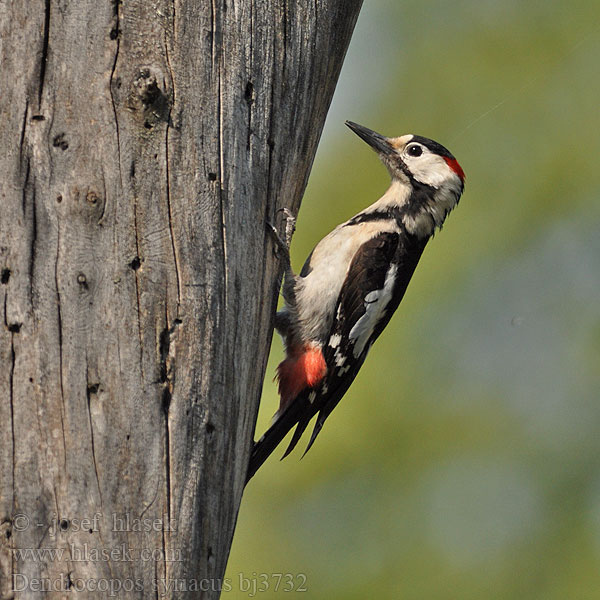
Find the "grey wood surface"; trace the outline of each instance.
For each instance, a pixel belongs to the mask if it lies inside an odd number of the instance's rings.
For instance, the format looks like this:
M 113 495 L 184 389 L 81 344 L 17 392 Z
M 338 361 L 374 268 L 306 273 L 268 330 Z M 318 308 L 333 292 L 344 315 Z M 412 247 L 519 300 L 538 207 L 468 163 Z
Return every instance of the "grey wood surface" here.
M 278 283 L 278 263 L 264 225 L 282 205 L 297 210 L 361 0 L 252 0 L 221 2 L 170 0 L 0 0 L 0 421 L 0 598 L 33 598 L 63 598 L 67 589 L 83 592 L 79 597 L 152 598 L 216 598 L 224 571 L 240 502 L 269 347 Z

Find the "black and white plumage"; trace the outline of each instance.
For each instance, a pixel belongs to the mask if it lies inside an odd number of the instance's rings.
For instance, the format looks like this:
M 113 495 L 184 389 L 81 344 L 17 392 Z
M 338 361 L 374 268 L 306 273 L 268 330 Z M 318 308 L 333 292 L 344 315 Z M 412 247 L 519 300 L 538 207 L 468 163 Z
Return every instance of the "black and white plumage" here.
M 305 453 L 310 448 L 328 416 L 346 392 L 362 365 L 371 346 L 386 326 L 401 300 L 428 240 L 458 202 L 464 187 L 464 172 L 452 154 L 437 142 L 415 135 L 387 138 L 355 123 L 347 122 L 348 126 L 373 148 L 387 167 L 392 179 L 391 186 L 379 200 L 336 228 L 315 247 L 298 276 L 293 274 L 286 254 L 286 271 L 283 288 L 285 307 L 277 313 L 275 325 L 284 340 L 287 356 L 278 369 L 281 404 L 270 428 L 254 446 L 249 464 L 248 479 L 254 474 L 290 430 L 296 428 L 284 457 L 294 448 L 313 417 L 319 414 Z

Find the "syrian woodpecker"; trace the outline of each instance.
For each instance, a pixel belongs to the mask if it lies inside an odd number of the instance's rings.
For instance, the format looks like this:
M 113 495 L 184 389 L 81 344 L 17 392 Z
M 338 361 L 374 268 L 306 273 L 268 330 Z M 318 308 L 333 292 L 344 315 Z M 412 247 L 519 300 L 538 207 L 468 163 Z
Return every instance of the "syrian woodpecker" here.
M 253 447 L 247 478 L 251 478 L 292 428 L 296 428 L 284 457 L 294 448 L 313 417 L 319 414 L 305 453 L 311 447 L 327 418 L 346 392 L 364 362 L 370 348 L 387 324 L 402 298 L 427 242 L 443 224 L 448 214 L 457 204 L 463 191 L 465 175 L 457 160 L 445 147 L 427 138 L 411 134 L 393 138 L 387 138 L 365 127 L 349 121 L 345 124 L 375 150 L 391 175 L 391 186 L 379 200 L 336 228 L 315 247 L 298 276 L 291 271 L 287 246 L 274 232 L 283 251 L 286 267 L 282 293 L 286 306 L 276 314 L 275 326 L 285 342 L 286 357 L 277 368 L 280 399 L 280 406 L 269 429 Z

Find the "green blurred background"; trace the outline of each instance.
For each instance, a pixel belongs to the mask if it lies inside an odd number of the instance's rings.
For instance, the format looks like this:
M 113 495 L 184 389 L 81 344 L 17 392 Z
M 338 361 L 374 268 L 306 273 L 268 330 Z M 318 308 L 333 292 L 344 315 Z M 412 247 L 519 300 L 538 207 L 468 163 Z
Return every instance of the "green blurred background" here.
M 335 226 L 375 200 L 385 191 L 389 178 L 373 152 L 342 124 L 348 118 L 390 136 L 416 132 L 449 146 L 467 173 L 466 191 L 457 209 L 427 248 L 400 309 L 371 352 L 353 387 L 330 417 L 312 451 L 300 462 L 301 449 L 280 463 L 283 445 L 249 484 L 242 503 L 227 574 L 233 588 L 222 597 L 286 598 L 286 578 L 276 593 L 274 573 L 289 573 L 310 599 L 600 599 L 600 95 L 600 6 L 598 1 L 428 1 L 366 0 L 348 54 L 299 216 L 292 248 L 293 265 L 298 270 L 314 244 Z M 283 351 L 278 336 L 273 343 L 256 436 L 265 430 L 278 402 L 272 376 Z M 245 589 L 240 574 L 259 587 Z

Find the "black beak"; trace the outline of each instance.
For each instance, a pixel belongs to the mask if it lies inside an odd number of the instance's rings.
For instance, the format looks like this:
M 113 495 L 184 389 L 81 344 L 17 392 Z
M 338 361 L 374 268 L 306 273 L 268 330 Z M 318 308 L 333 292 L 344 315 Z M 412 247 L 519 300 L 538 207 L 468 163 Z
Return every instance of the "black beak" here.
M 363 140 L 379 153 L 386 155 L 392 154 L 394 152 L 394 148 L 390 144 L 388 139 L 380 134 L 372 130 L 351 121 L 346 121 L 345 124 Z

